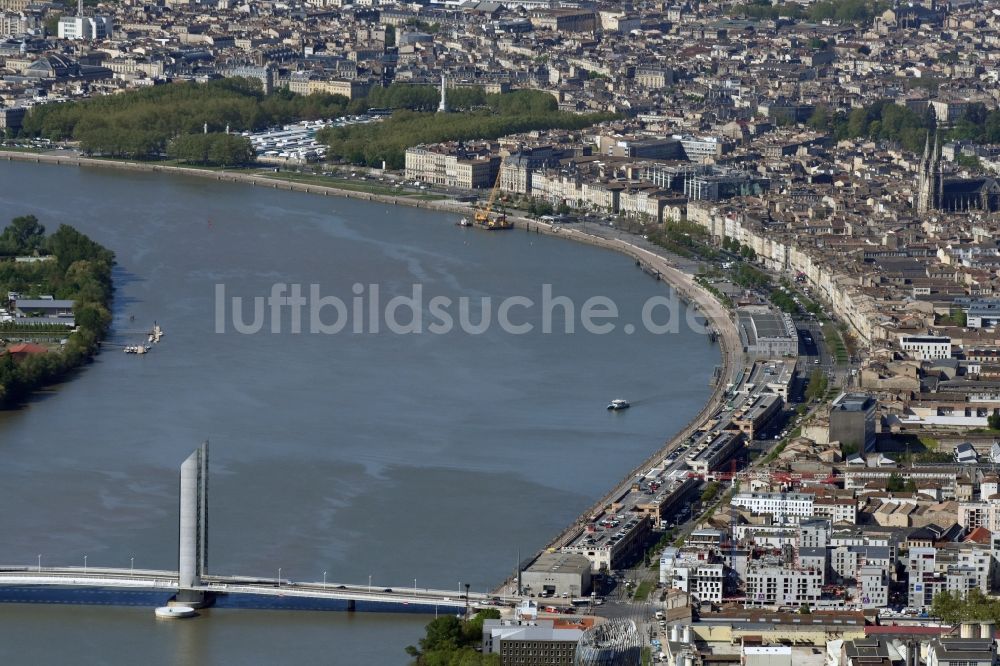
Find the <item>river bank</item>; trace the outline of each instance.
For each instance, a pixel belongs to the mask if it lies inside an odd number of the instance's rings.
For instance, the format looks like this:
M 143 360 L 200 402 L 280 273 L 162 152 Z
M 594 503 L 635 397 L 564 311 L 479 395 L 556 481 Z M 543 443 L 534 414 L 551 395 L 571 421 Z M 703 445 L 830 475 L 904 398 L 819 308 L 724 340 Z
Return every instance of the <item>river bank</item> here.
M 57 382 L 91 360 L 107 334 L 111 319 L 110 306 L 113 291 L 112 268 L 115 262 L 115 254 L 67 224 L 60 225 L 57 231 L 46 236 L 46 229 L 34 215 L 26 215 L 12 219 L 1 237 L 5 258 L 0 275 L 0 287 L 17 305 L 11 310 L 15 316 L 0 323 L 0 350 L 5 351 L 0 368 L 0 409 L 13 408 L 39 389 Z M 14 261 L 13 257 L 36 256 L 35 261 Z M 57 301 L 52 298 L 58 292 L 62 298 Z
M 698 415 L 661 447 L 639 464 L 604 496 L 550 542 L 547 547 L 557 547 L 572 538 L 595 508 L 605 504 L 640 471 L 659 463 L 665 455 L 699 426 L 721 403 L 726 387 L 742 365 L 742 351 L 737 329 L 725 308 L 706 290 L 696 283 L 693 276 L 680 270 L 665 257 L 625 240 L 603 238 L 564 225 L 553 225 L 521 217 L 509 216 L 516 228 L 569 239 L 622 253 L 658 271 L 664 280 L 701 312 L 719 335 L 722 366 L 714 391 Z M 81 167 L 100 167 L 135 171 L 172 173 L 225 182 L 244 183 L 256 187 L 301 192 L 323 196 L 334 196 L 393 205 L 404 205 L 458 215 L 469 215 L 472 209 L 468 204 L 445 200 L 423 200 L 366 193 L 313 184 L 292 182 L 276 179 L 267 175 L 86 158 L 0 151 L 0 159 Z

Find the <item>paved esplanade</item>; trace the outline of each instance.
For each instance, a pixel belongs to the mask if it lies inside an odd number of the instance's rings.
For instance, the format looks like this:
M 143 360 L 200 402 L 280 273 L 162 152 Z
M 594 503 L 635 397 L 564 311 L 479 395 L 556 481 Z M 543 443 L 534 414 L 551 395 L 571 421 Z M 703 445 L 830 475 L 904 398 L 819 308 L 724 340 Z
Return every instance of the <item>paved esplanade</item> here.
M 81 567 L 6 566 L 0 566 L 0 602 L 153 606 L 176 603 L 201 607 L 363 611 L 416 613 L 463 612 L 469 608 L 493 604 L 493 598 L 484 594 L 470 593 L 467 600 L 450 591 L 410 587 L 386 588 L 328 582 L 303 583 L 280 579 L 207 575 L 208 513 L 208 442 L 205 442 L 184 461 L 180 470 L 178 571 Z

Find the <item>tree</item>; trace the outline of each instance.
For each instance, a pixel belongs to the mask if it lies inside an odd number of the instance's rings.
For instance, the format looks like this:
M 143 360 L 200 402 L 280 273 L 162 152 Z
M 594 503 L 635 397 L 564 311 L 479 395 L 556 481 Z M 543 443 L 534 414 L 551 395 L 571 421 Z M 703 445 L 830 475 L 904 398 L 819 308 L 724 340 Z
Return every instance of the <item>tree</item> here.
M 441 650 L 456 650 L 462 641 L 463 632 L 460 620 L 451 614 L 435 618 L 425 626 L 425 636 L 419 640 L 419 650 L 411 645 L 406 648 L 407 653 L 418 658 L 429 652 Z
M 499 610 L 494 608 L 480 610 L 472 619 L 465 623 L 463 630 L 464 640 L 466 644 L 479 644 L 482 639 L 482 630 L 485 620 L 490 619 L 500 619 L 501 615 Z
M 60 18 L 60 14 L 54 14 L 47 17 L 44 22 L 45 35 L 50 37 L 58 35 L 58 26 Z
M 457 88 L 449 91 L 450 106 L 457 109 L 464 105 L 472 110 L 465 113 L 432 113 L 438 102 L 438 94 L 434 86 L 394 85 L 388 88 L 372 90 L 367 101 L 374 106 L 401 109 L 381 123 L 325 128 L 317 133 L 317 140 L 328 145 L 327 157 L 352 163 L 380 166 L 384 160 L 390 168 L 401 168 L 404 164 L 405 149 L 416 144 L 479 139 L 494 139 L 507 134 L 546 129 L 581 129 L 615 116 L 602 113 L 582 115 L 558 111 L 555 98 L 541 91 L 521 90 L 510 93 L 485 95 L 481 90 Z
M 807 122 L 810 127 L 819 131 L 825 131 L 830 129 L 832 121 L 832 115 L 829 108 L 823 104 L 819 104 L 815 108 Z
M 801 606 L 800 605 L 799 613 L 803 615 L 807 615 L 811 614 L 811 609 L 808 603 L 806 603 Z
M 956 156 L 955 163 L 965 168 L 975 171 L 982 171 L 982 165 L 978 156 L 974 155 L 961 154 Z
M 996 430 L 1000 430 L 1000 413 L 995 413 L 988 416 L 988 424 L 991 429 Z
M 904 479 L 899 475 L 893 472 L 890 476 L 887 482 L 887 490 L 890 492 L 902 492 L 904 489 Z
M 44 242 L 45 229 L 33 214 L 14 218 L 0 236 L 0 254 L 13 255 L 27 255 L 32 254 L 41 249 Z
M 225 78 L 202 84 L 193 82 L 147 88 L 56 105 L 40 105 L 32 108 L 25 117 L 22 135 L 78 140 L 85 151 L 109 155 L 142 158 L 156 158 L 161 156 L 171 139 L 184 134 L 202 133 L 205 124 L 219 132 L 228 125 L 234 130 L 257 130 L 295 120 L 340 117 L 353 102 L 342 95 L 317 94 L 299 95 L 282 88 L 264 96 L 259 80 L 239 78 Z
M 419 648 L 411 645 L 405 648 L 406 653 L 414 659 L 418 666 L 499 666 L 500 662 L 499 655 L 482 655 L 473 648 L 482 640 L 482 627 L 485 619 L 499 619 L 501 613 L 496 609 L 487 609 L 479 612 L 471 620 L 464 622 L 451 615 L 435 618 L 425 627 L 425 637 L 419 640 Z
M 225 166 L 243 166 L 252 163 L 255 159 L 255 154 L 250 140 L 246 137 L 224 133 L 201 133 L 199 134 L 184 134 L 174 138 L 168 145 L 167 152 L 171 158 L 194 164 Z
M 44 247 L 52 254 L 56 256 L 57 263 L 62 271 L 67 271 L 70 265 L 79 260 L 95 260 L 110 264 L 113 260 L 114 255 L 82 233 L 70 226 L 62 224 L 57 231 L 48 238 Z
M 973 588 L 964 595 L 956 592 L 943 591 L 934 596 L 931 607 L 931 614 L 949 624 L 958 624 L 964 622 L 996 621 L 1000 620 L 1000 600 L 985 596 L 978 588 Z
M 821 369 L 817 368 L 811 373 L 805 393 L 805 397 L 807 401 L 818 400 L 825 396 L 827 391 L 828 380 L 826 375 Z

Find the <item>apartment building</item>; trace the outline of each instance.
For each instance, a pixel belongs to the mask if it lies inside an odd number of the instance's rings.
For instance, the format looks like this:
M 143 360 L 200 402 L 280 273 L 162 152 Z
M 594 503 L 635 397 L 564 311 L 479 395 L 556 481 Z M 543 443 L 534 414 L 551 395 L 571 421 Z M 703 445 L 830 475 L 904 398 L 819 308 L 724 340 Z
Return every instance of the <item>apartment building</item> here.
M 668 547 L 660 555 L 660 582 L 667 587 L 681 589 L 702 601 L 721 602 L 723 597 L 724 565 L 720 562 L 713 562 L 706 551 L 686 552 L 674 547 Z
M 405 178 L 442 186 L 469 189 L 482 189 L 492 187 L 496 181 L 501 159 L 485 149 L 471 150 L 455 146 L 435 147 L 418 146 L 405 150 Z
M 827 518 L 801 519 L 798 524 L 798 545 L 800 549 L 811 548 L 826 548 L 829 542 L 831 534 L 831 521 Z
M 952 342 L 950 337 L 944 336 L 911 336 L 900 337 L 900 348 L 914 359 L 921 360 L 948 359 L 952 354 Z
M 854 498 L 831 497 L 817 497 L 814 502 L 813 508 L 815 516 L 822 517 L 830 519 L 834 523 L 842 523 L 855 524 L 857 521 L 857 502 Z
M 814 507 L 815 495 L 808 493 L 765 493 L 743 492 L 737 494 L 732 501 L 733 506 L 746 509 L 751 513 L 759 515 L 766 514 L 772 515 L 776 523 L 797 523 L 803 518 L 812 518 L 814 514 Z
M 821 596 L 823 581 L 823 572 L 819 570 L 797 569 L 787 566 L 751 563 L 748 567 L 746 575 L 746 593 L 747 605 L 752 606 L 786 605 L 799 606 L 806 604 L 814 606 Z
M 856 545 L 847 546 L 841 545 L 832 548 L 830 555 L 831 569 L 835 578 L 838 582 L 859 580 L 860 570 L 866 567 L 876 567 L 888 573 L 894 565 L 894 559 L 889 548 L 885 547 Z
M 935 595 L 943 591 L 965 595 L 969 590 L 977 588 L 984 593 L 988 592 L 993 560 L 992 553 L 988 547 L 973 543 L 961 543 L 939 548 L 932 545 L 912 546 L 909 551 L 908 562 L 909 579 L 908 590 L 908 605 L 915 608 L 925 608 L 930 606 Z
M 886 570 L 879 566 L 864 566 L 859 569 L 857 580 L 858 600 L 864 609 L 884 608 L 888 606 L 888 578 Z

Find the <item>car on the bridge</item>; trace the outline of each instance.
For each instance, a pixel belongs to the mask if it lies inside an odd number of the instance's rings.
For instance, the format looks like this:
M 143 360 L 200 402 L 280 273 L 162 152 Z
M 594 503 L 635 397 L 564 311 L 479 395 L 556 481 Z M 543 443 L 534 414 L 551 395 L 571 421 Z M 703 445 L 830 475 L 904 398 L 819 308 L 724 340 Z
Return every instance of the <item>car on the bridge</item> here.
M 393 593 L 393 592 L 392 588 L 385 588 L 384 587 L 383 592 L 388 593 Z
M 339 585 L 335 588 L 343 590 L 347 589 L 347 586 L 343 585 Z

